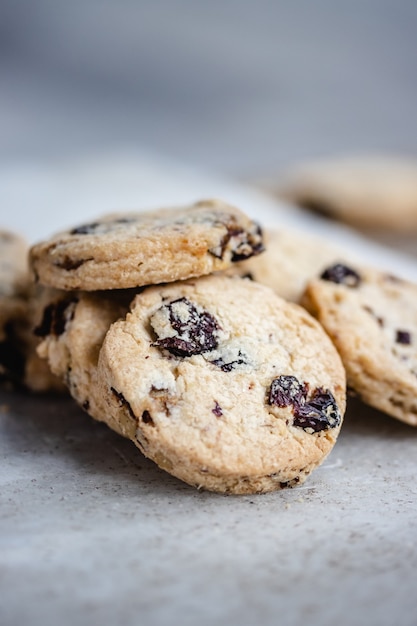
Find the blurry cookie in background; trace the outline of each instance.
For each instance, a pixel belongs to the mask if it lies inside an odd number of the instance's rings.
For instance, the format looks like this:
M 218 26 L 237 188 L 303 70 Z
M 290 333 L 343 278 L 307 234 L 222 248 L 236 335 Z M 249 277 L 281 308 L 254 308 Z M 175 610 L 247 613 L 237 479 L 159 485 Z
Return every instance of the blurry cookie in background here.
M 301 207 L 344 222 L 354 227 L 378 232 L 417 233 L 417 158 L 382 156 L 345 157 L 313 162 L 298 166 L 275 182 L 264 185 L 281 198 Z
M 27 263 L 28 245 L 24 238 L 17 234 L 8 230 L 0 229 L 0 297 L 3 305 L 3 298 L 10 297 L 21 297 L 25 295 L 27 291 L 29 283 L 29 279 Z
M 51 373 L 46 363 L 39 358 L 36 351 L 39 341 L 34 334 L 33 330 L 36 324 L 36 317 L 39 304 L 38 293 L 30 282 L 28 266 L 28 246 L 26 242 L 20 235 L 4 230 L 0 230 L 0 386 L 4 388 L 12 388 L 21 387 L 35 392 L 62 391 L 65 387 Z

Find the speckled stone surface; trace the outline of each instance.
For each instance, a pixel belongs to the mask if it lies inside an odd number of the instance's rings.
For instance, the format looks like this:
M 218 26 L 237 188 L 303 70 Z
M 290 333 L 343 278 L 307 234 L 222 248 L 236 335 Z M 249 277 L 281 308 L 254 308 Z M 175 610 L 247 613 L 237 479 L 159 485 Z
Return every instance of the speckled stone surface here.
M 351 402 L 339 441 L 327 461 L 300 488 L 259 496 L 223 496 L 197 491 L 161 471 L 130 443 L 88 417 L 67 398 L 17 397 L 2 393 L 0 407 L 0 453 L 2 461 L 0 500 L 0 622 L 5 626 L 21 624 L 52 625 L 168 624 L 180 618 L 182 624 L 277 624 L 295 625 L 303 623 L 344 626 L 365 621 L 369 624 L 413 626 L 416 614 L 415 573 L 417 566 L 416 472 L 417 430 Z

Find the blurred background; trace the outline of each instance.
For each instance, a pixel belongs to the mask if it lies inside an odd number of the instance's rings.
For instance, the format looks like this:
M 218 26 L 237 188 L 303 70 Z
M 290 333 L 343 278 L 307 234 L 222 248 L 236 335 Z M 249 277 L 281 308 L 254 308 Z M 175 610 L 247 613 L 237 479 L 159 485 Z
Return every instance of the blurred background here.
M 413 0 L 293 0 L 209 0 L 70 0 L 1 0 L 0 39 L 0 161 L 45 160 L 125 149 L 141 149 L 239 179 L 254 180 L 270 175 L 305 159 L 343 154 L 382 152 L 417 156 L 417 2 Z

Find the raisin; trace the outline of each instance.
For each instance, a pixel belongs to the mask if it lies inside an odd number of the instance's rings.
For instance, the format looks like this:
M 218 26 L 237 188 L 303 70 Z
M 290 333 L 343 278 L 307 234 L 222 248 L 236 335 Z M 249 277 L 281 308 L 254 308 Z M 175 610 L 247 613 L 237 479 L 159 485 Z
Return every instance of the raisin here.
M 71 230 L 70 233 L 71 235 L 86 234 L 94 234 L 97 228 L 100 224 L 97 222 L 93 222 L 93 223 L 82 225 Z
M 56 266 L 67 271 L 73 271 L 77 269 L 87 262 L 93 260 L 93 256 L 85 259 L 72 259 L 66 255 L 62 261 L 57 261 L 53 264 Z
M 211 361 L 212 364 L 218 367 L 225 372 L 229 372 L 235 369 L 240 365 L 248 365 L 249 363 L 248 358 L 246 354 L 239 350 L 237 356 L 235 360 L 226 361 L 221 357 L 218 359 Z
M 127 410 L 129 414 L 132 419 L 136 420 L 136 417 L 132 409 L 130 404 L 126 399 L 122 393 L 118 392 L 115 388 L 111 387 L 110 389 L 113 394 L 117 399 L 120 407 L 125 407 Z
M 294 406 L 304 402 L 306 398 L 308 389 L 308 383 L 300 383 L 296 377 L 287 375 L 282 375 L 272 381 L 269 393 L 268 400 L 269 404 L 277 406 L 281 408 L 286 407 L 291 405 Z
M 312 398 L 307 402 L 295 405 L 294 410 L 294 417 L 293 424 L 306 430 L 308 429 L 316 432 L 333 428 L 339 425 L 341 421 L 341 416 L 334 397 L 330 391 L 319 388 L 314 391 Z
M 259 254 L 264 251 L 264 247 L 262 239 L 262 231 L 259 225 L 255 225 L 253 231 L 245 232 L 243 230 L 239 231 L 233 231 L 230 238 L 232 243 L 234 245 L 231 258 L 232 262 L 238 262 Z M 232 241 L 236 238 L 236 242 Z
M 262 230 L 258 224 L 254 224 L 251 230 L 247 231 L 237 226 L 233 220 L 227 223 L 219 222 L 228 229 L 226 233 L 222 238 L 218 246 L 209 250 L 210 254 L 222 260 L 227 249 L 231 249 L 231 262 L 237 262 L 243 260 L 260 253 L 264 250 L 262 235 Z
M 339 284 L 343 284 L 349 287 L 357 287 L 360 283 L 361 279 L 359 274 L 354 270 L 340 263 L 334 265 L 329 267 L 321 274 L 320 278 L 325 280 Z
M 215 406 L 212 410 L 213 414 L 217 417 L 221 417 L 223 415 L 223 411 L 217 401 L 215 401 Z
M 272 381 L 268 396 L 268 402 L 281 408 L 292 406 L 294 414 L 293 425 L 299 427 L 317 432 L 338 426 L 341 421 L 341 416 L 334 397 L 329 390 L 324 391 L 322 388 L 315 389 L 310 400 L 307 403 L 308 383 L 300 383 L 296 377 L 287 375 L 282 375 Z
M 211 314 L 190 302 L 187 298 L 184 297 L 162 306 L 152 318 L 151 323 L 157 336 L 158 334 L 158 323 L 157 316 L 162 315 L 162 319 L 166 318 L 172 328 L 176 333 L 172 336 L 158 338 L 154 345 L 166 349 L 173 354 L 177 356 L 184 357 L 199 354 L 215 349 L 218 344 L 218 334 L 221 328 L 217 321 Z
M 411 337 L 411 333 L 407 331 L 403 330 L 397 330 L 396 333 L 396 342 L 402 344 L 406 345 L 410 345 L 412 342 Z
M 74 313 L 74 308 L 70 306 L 78 302 L 78 298 L 66 298 L 57 302 L 49 304 L 44 310 L 42 321 L 34 330 L 34 334 L 40 337 L 44 337 L 50 334 L 57 336 L 60 336 L 65 330 L 66 324 L 73 319 Z
M 105 222 L 93 222 L 88 224 L 82 225 L 71 230 L 69 234 L 74 235 L 95 234 L 98 230 L 102 234 L 106 232 L 110 232 L 115 224 L 122 224 L 131 223 L 136 220 L 133 218 L 119 218 Z

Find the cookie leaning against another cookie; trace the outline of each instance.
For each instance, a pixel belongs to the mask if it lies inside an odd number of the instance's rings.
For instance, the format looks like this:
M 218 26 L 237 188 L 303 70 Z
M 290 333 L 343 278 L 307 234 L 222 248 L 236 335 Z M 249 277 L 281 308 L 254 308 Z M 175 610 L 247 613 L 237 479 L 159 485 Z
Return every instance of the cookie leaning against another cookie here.
M 147 289 L 134 300 L 127 318 L 112 325 L 105 338 L 99 359 L 99 380 L 108 399 L 109 410 L 123 432 L 150 458 L 166 471 L 194 486 L 219 492 L 244 493 L 265 492 L 301 483 L 323 460 L 333 447 L 340 428 L 345 407 L 345 375 L 339 356 L 321 326 L 301 307 L 286 302 L 267 287 L 247 280 L 216 275 Z
M 106 216 L 96 221 L 57 235 L 50 240 L 33 246 L 30 255 L 30 263 L 35 276 L 42 284 L 66 290 L 94 290 L 121 289 L 173 281 L 206 274 L 227 268 L 233 263 L 259 253 L 263 250 L 262 237 L 259 227 L 236 208 L 216 200 L 206 200 L 191 206 L 139 213 L 130 213 Z
M 308 280 L 316 276 L 328 265 L 336 260 L 347 259 L 347 254 L 339 248 L 318 237 L 314 237 L 301 232 L 285 230 L 268 230 L 264 232 L 265 251 L 261 255 L 252 257 L 246 261 L 236 264 L 225 273 L 229 275 L 237 275 L 250 278 L 270 287 L 281 297 L 292 302 L 298 302 L 303 293 Z
M 366 403 L 413 426 L 417 426 L 417 285 L 375 270 L 356 267 L 348 267 L 340 264 L 328 268 L 319 279 L 312 280 L 307 287 L 301 303 L 320 321 L 333 341 L 340 354 L 346 370 L 348 385 L 359 394 Z
M 129 303 L 136 293 L 129 290 L 93 293 L 79 292 L 61 292 L 51 289 L 43 288 L 43 315 L 35 333 L 42 339 L 38 349 L 39 356 L 47 361 L 51 370 L 68 388 L 72 396 L 82 408 L 97 420 L 106 422 L 112 429 L 121 433 L 119 426 L 108 414 L 106 401 L 96 384 L 98 355 L 106 333 L 112 323 L 127 313 Z

